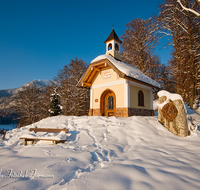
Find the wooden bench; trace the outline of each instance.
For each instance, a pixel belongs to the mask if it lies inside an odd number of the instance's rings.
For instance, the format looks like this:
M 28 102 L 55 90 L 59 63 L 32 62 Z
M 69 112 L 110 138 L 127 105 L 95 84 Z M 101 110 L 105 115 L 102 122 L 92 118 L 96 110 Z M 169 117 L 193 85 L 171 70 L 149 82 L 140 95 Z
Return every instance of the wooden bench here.
M 33 142 L 37 140 L 54 141 L 53 142 L 54 145 L 58 143 L 63 143 L 67 141 L 65 140 L 58 140 L 51 138 L 53 139 L 49 139 L 37 137 L 32 137 L 34 138 L 30 137 L 20 137 L 20 139 L 23 139 L 23 145 L 27 145 L 27 141 L 31 141 L 30 145 L 31 144 L 35 143 Z
M 47 132 L 60 133 L 62 131 L 66 131 L 64 132 L 68 133 L 68 129 L 61 129 L 47 128 L 30 128 L 29 132 L 30 131 L 39 132 Z
M 20 137 L 20 139 L 23 139 L 23 145 L 27 145 L 27 141 L 31 141 L 31 145 L 32 143 L 33 145 L 34 141 L 38 140 L 53 141 L 53 144 L 62 143 L 66 142 L 66 140 L 59 140 L 52 137 L 53 138 L 37 137 Z M 29 132 L 30 131 L 39 132 L 47 132 L 60 133 L 62 131 L 66 131 L 64 132 L 68 133 L 68 129 L 61 129 L 45 128 L 30 128 Z

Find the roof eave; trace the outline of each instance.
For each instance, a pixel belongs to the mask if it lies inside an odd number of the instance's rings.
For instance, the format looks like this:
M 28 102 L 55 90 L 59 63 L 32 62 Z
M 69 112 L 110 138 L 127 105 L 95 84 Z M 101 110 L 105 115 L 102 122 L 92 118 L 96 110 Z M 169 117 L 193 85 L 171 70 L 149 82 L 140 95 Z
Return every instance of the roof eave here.
M 125 77 L 123 78 L 127 79 L 137 82 L 150 87 L 153 88 L 160 89 L 160 87 L 155 86 L 140 80 L 133 78 L 129 76 L 125 75 Z

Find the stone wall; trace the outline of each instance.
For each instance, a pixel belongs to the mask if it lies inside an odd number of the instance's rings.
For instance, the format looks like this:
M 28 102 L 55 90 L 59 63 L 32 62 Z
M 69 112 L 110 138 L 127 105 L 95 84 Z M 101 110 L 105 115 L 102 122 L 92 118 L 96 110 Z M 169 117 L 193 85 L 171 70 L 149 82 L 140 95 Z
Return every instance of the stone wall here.
M 89 109 L 88 116 L 93 116 L 93 109 Z
M 117 117 L 122 117 L 137 116 L 152 116 L 154 115 L 154 111 L 149 109 L 145 109 L 133 108 L 116 108 L 115 110 L 115 114 L 113 114 Z M 101 111 L 100 113 L 100 109 L 91 109 L 90 108 L 88 116 L 89 115 L 90 116 L 102 116 Z
M 128 117 L 128 108 L 116 108 L 115 112 L 115 116 L 118 117 Z
M 89 112 L 88 116 L 101 116 L 102 115 L 100 111 L 100 109 L 89 109 Z
M 165 126 L 169 131 L 176 135 L 181 137 L 185 137 L 189 135 L 190 133 L 189 128 L 188 130 L 187 115 L 184 103 L 180 95 L 176 96 L 174 95 L 176 94 L 172 94 L 170 98 L 170 92 L 163 91 L 163 93 L 158 94 L 159 98 L 158 107 L 158 111 L 159 119 L 158 117 L 159 122 Z
M 150 109 L 145 109 L 133 108 L 129 108 L 128 112 L 129 110 L 129 116 L 154 116 L 154 111 Z

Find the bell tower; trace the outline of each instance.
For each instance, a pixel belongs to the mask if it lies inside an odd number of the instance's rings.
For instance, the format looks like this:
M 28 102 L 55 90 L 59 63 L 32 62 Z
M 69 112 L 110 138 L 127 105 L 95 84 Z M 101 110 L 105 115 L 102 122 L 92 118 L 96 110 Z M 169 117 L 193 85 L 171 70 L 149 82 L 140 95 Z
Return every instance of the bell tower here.
M 112 31 L 108 37 L 105 41 L 104 43 L 106 43 L 106 54 L 113 56 L 114 58 L 121 61 L 120 50 L 120 45 L 122 42 L 119 38 L 114 30 L 114 29 L 113 27 Z

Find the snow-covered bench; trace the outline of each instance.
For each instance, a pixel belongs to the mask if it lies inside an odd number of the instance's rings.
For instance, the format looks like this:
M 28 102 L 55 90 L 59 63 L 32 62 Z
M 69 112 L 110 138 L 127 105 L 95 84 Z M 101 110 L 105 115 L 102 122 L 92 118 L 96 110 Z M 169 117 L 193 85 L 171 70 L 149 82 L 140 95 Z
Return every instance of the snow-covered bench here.
M 64 132 L 68 133 L 68 129 L 63 129 L 65 128 L 61 129 L 49 128 L 30 128 L 29 132 L 30 131 L 39 132 L 49 132 L 60 133 L 62 131 L 66 131 Z
M 21 136 L 20 139 L 23 139 L 23 145 L 27 145 L 27 141 L 31 141 L 31 145 L 32 143 L 33 145 L 34 141 L 38 140 L 53 141 L 53 144 L 62 143 L 64 143 L 66 140 L 66 133 L 68 133 L 68 129 L 62 129 L 46 128 L 30 128 L 30 131 L 39 132 L 44 132 L 59 133 L 57 136 L 38 136 L 33 134 L 29 134 Z

